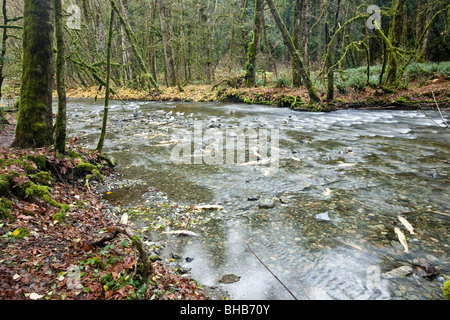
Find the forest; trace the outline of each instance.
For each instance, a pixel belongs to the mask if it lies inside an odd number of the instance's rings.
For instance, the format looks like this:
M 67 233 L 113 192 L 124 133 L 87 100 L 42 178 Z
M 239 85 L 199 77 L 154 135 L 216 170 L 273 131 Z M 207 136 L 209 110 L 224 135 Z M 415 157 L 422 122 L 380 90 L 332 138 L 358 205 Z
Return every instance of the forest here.
M 174 253 L 181 248 L 166 238 L 195 238 L 203 231 L 223 255 L 228 237 L 213 227 L 215 221 L 240 221 L 242 215 L 265 230 L 281 216 L 297 231 L 281 232 L 273 237 L 293 235 L 282 244 L 305 244 L 306 256 L 340 242 L 362 255 L 375 251 L 387 278 L 396 278 L 395 289 L 327 289 L 302 276 L 295 296 L 274 273 L 295 275 L 273 264 L 265 265 L 249 244 L 258 233 L 251 222 L 245 221 L 247 239 L 243 251 L 257 259 L 273 281 L 264 288 L 266 295 L 248 293 L 229 265 L 217 267 L 223 275 L 215 283 L 239 287 L 230 293 L 233 299 L 284 299 L 292 297 L 378 299 L 450 299 L 450 285 L 448 271 L 448 204 L 444 199 L 448 181 L 448 107 L 450 103 L 450 4 L 449 0 L 322 0 L 226 0 L 1 0 L 0 93 L 0 300 L 131 299 L 228 299 L 228 295 L 187 277 L 193 258 Z M 275 163 L 262 145 L 257 145 L 242 164 L 238 160 L 239 173 L 210 166 L 199 170 L 167 163 L 167 148 L 182 142 L 183 130 L 194 129 L 199 117 L 213 130 L 268 127 L 274 141 L 278 142 L 276 164 L 284 168 L 275 174 L 263 165 Z M 199 152 L 219 152 L 211 137 L 206 137 Z M 407 281 L 429 280 L 417 296 Z M 127 199 L 141 193 L 152 198 L 125 205 Z M 384 189 L 372 190 L 373 185 L 386 185 L 397 198 L 390 198 Z M 259 251 L 268 261 L 282 261 L 284 250 L 276 258 Z M 415 242 L 413 228 L 407 219 L 422 228 Z M 343 236 L 356 231 L 362 235 L 350 240 Z M 156 242 L 149 233 L 151 228 L 161 234 Z M 325 229 L 340 221 L 338 232 Z M 409 246 L 420 246 L 420 253 L 410 253 Z M 349 209 L 357 215 L 348 218 Z M 173 251 L 163 250 L 170 243 Z M 301 228 L 304 234 L 293 237 Z

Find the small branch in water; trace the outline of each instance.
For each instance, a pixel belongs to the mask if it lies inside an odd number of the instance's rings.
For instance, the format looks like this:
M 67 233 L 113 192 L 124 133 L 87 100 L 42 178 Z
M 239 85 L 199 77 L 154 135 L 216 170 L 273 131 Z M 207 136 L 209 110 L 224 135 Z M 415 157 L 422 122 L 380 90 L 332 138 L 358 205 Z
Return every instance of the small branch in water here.
M 448 124 L 444 118 L 440 109 L 439 106 L 438 102 L 436 100 L 435 95 L 433 90 L 432 92 L 433 98 L 435 103 L 440 115 L 442 120 L 447 127 L 448 128 L 450 128 L 449 124 Z
M 290 294 L 295 300 L 298 300 L 296 296 L 290 291 L 278 277 L 273 273 L 253 251 L 248 243 L 248 241 L 246 244 L 251 252 L 266 269 L 272 274 L 275 278 Z M 307 293 L 305 288 L 303 288 L 304 291 L 308 299 L 309 300 L 311 299 Z

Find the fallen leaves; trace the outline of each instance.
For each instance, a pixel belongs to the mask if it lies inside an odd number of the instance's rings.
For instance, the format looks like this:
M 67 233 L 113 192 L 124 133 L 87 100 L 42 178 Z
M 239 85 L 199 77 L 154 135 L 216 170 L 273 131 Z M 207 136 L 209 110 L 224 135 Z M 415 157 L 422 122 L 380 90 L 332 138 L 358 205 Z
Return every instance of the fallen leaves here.
M 58 203 L 71 204 L 63 223 L 54 221 L 53 216 L 61 209 L 51 205 L 37 197 L 33 199 L 23 199 L 17 196 L 12 196 L 12 219 L 0 221 L 0 299 L 61 300 L 94 299 L 206 299 L 195 283 L 191 283 L 161 266 L 157 266 L 152 280 L 139 288 L 121 282 L 124 278 L 131 281 L 137 278 L 137 261 L 134 247 L 122 243 L 130 240 L 119 236 L 110 243 L 111 249 L 107 250 L 90 245 L 103 233 L 113 231 L 115 224 L 99 194 L 85 190 L 83 180 L 79 181 L 74 175 L 77 161 L 64 157 L 58 157 L 52 150 L 40 149 L 17 150 L 5 149 L 0 154 L 0 174 L 13 170 L 19 173 L 13 183 L 22 184 L 27 177 L 25 167 L 29 162 L 20 162 L 19 159 L 31 156 L 42 156 L 54 181 L 51 196 Z M 86 160 L 96 161 L 98 154 L 80 150 L 75 150 Z M 117 281 L 118 286 L 109 286 L 102 281 L 103 277 L 110 274 L 112 282 Z

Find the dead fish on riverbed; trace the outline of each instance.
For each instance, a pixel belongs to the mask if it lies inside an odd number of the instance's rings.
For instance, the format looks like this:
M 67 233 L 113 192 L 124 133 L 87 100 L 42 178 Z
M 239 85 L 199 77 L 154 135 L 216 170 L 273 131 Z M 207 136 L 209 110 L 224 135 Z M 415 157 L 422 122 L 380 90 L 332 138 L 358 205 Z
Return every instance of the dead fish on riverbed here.
M 411 224 L 407 221 L 407 219 L 399 215 L 397 217 L 399 221 L 403 224 L 410 233 L 411 234 L 417 234 L 414 231 L 414 229 Z
M 196 233 L 188 230 L 172 230 L 174 231 L 162 232 L 165 234 L 181 235 L 186 236 L 191 236 L 196 237 L 200 236 Z
M 409 253 L 408 245 L 406 239 L 406 238 L 402 231 L 397 227 L 396 228 L 395 226 L 394 231 L 397 235 L 399 241 L 402 245 L 404 248 L 406 253 Z
M 265 159 L 258 161 L 251 161 L 244 163 L 240 164 L 240 166 L 246 166 L 262 164 L 266 164 L 271 162 L 271 159 L 267 158 L 269 159 Z
M 194 206 L 193 209 L 196 210 L 204 210 L 211 209 L 220 210 L 224 209 L 224 207 L 219 205 L 202 205 L 198 206 Z

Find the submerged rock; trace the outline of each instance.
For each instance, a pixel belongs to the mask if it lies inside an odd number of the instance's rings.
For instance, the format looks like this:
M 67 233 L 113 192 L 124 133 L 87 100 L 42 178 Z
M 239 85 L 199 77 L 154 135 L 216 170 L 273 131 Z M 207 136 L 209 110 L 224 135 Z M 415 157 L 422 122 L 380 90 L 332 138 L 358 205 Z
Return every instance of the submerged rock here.
M 411 274 L 412 274 L 413 270 L 414 269 L 410 266 L 402 266 L 398 268 L 397 268 L 382 274 L 383 277 L 386 278 L 402 278 Z
M 179 254 L 172 252 L 171 255 L 173 259 L 181 259 L 181 256 Z
M 220 277 L 218 281 L 220 282 L 218 283 L 229 284 L 234 283 L 239 281 L 241 277 L 233 274 L 228 274 Z
M 259 202 L 259 208 L 263 209 L 267 209 L 274 208 L 275 206 L 275 202 L 271 199 L 264 199 Z
M 432 280 L 436 277 L 438 276 L 438 272 L 434 266 L 433 264 L 432 264 L 427 260 L 423 258 L 417 258 L 413 260 L 413 264 L 414 272 L 417 275 L 422 277 L 427 280 Z
M 315 219 L 321 221 L 331 221 L 331 220 L 329 216 L 328 211 L 326 211 L 326 212 L 315 215 Z

